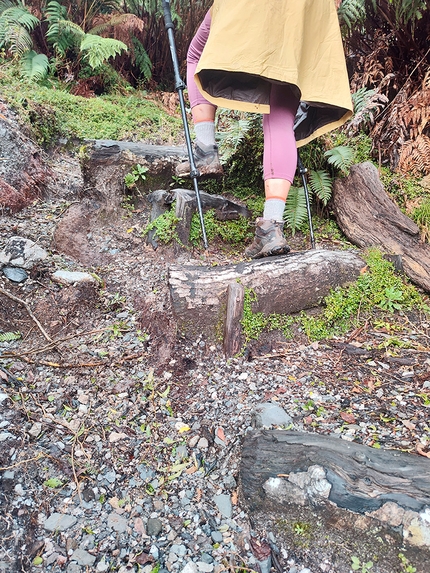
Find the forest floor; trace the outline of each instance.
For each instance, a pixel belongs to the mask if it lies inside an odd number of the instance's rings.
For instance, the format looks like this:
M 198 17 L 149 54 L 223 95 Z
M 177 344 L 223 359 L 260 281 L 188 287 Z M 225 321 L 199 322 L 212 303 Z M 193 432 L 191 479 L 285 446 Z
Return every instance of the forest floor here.
M 17 235 L 33 240 L 49 254 L 30 271 L 27 281 L 17 284 L 0 275 L 0 332 L 20 332 L 20 339 L 0 343 L 0 477 L 0 571 L 92 572 L 113 571 L 168 571 L 185 573 L 258 570 L 260 566 L 250 544 L 250 533 L 269 540 L 281 571 L 288 573 L 349 573 L 353 557 L 374 565 L 361 571 L 392 573 L 411 571 L 397 555 L 401 552 L 418 573 L 426 573 L 426 562 L 419 551 L 402 546 L 402 540 L 383 556 L 355 543 L 311 544 L 295 523 L 288 524 L 290 534 L 283 539 L 276 536 L 269 523 L 254 525 L 240 494 L 240 452 L 244 436 L 256 426 L 255 408 L 263 402 L 276 402 L 286 413 L 271 427 L 286 427 L 328 435 L 374 447 L 397 449 L 430 458 L 430 325 L 426 317 L 402 314 L 374 316 L 360 328 L 341 337 L 312 344 L 299 330 L 290 341 L 273 332 L 250 344 L 240 356 L 226 360 L 219 345 L 200 338 L 191 341 L 177 333 L 166 280 L 169 264 L 228 264 L 240 256 L 211 245 L 205 256 L 198 250 L 182 251 L 160 246 L 155 252 L 141 237 L 141 213 L 126 213 L 114 228 L 103 228 L 91 237 L 95 260 L 100 255 L 100 263 L 88 268 L 55 251 L 52 242 L 53 232 L 82 184 L 78 161 L 69 154 L 51 158 L 55 177 L 47 197 L 13 216 L 1 215 L 0 252 L 10 236 Z M 54 270 L 91 271 L 98 279 L 93 283 L 64 285 L 52 280 Z

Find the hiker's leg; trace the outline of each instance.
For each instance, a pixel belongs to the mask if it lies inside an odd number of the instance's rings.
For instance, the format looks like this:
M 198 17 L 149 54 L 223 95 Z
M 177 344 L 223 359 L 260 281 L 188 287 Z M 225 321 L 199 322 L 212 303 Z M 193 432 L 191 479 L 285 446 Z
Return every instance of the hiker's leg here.
M 197 65 L 209 35 L 211 21 L 210 12 L 208 12 L 198 30 L 190 45 L 187 55 L 187 84 L 189 97 L 192 110 L 192 115 L 196 139 L 194 145 L 194 151 L 196 166 L 199 171 L 201 176 L 212 177 L 217 177 L 223 175 L 223 170 L 219 161 L 218 150 L 215 139 L 215 119 L 216 107 L 206 100 L 200 92 L 194 78 Z M 188 177 L 190 174 L 190 165 L 188 160 L 176 166 L 176 175 L 180 177 Z
M 265 182 L 265 193 L 266 201 L 279 201 L 285 203 L 290 188 L 294 178 L 297 164 L 297 150 L 294 132 L 294 122 L 299 100 L 288 86 L 284 85 L 272 84 L 270 99 L 270 113 L 263 116 L 264 149 L 263 158 L 263 174 Z M 282 222 L 283 209 L 281 215 L 274 219 Z M 282 205 L 279 204 L 278 213 Z M 264 218 L 274 218 L 264 216 Z
M 263 161 L 263 171 L 265 183 L 265 203 L 263 217 L 257 219 L 255 237 L 253 243 L 244 251 L 247 257 L 256 258 L 287 253 L 290 249 L 283 235 L 283 214 L 288 193 L 294 178 L 297 162 L 297 152 L 294 134 L 294 120 L 299 102 L 288 86 L 273 84 L 271 89 L 270 102 L 270 113 L 263 117 L 264 148 Z

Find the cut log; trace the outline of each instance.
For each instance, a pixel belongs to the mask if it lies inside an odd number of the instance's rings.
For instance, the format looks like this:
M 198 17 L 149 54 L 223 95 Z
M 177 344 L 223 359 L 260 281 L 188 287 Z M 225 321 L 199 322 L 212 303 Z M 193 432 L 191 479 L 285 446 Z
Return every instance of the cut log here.
M 139 164 L 147 168 L 146 179 L 141 182 L 141 192 L 148 193 L 151 189 L 168 188 L 174 173 L 174 169 L 180 158 L 184 156 L 184 150 L 179 147 L 174 147 L 147 145 L 139 143 L 105 140 L 87 141 L 87 147 L 85 157 L 82 161 L 82 169 L 84 181 L 84 190 L 85 196 L 101 202 L 105 212 L 114 211 L 118 209 L 124 196 L 125 187 L 124 178 L 134 165 Z
M 251 289 L 255 292 L 257 300 L 253 305 L 254 312 L 291 314 L 317 306 L 332 288 L 354 281 L 366 263 L 353 251 L 345 251 L 313 250 L 305 252 L 221 267 L 185 266 L 170 265 L 168 278 L 173 308 L 182 332 L 195 336 L 201 332 L 214 340 L 216 331 L 224 324 L 227 300 L 227 289 L 230 283 L 239 282 L 245 287 Z
M 368 539 L 368 558 L 376 554 L 380 547 L 376 540 L 379 534 L 383 539 L 385 530 L 391 537 L 391 544 L 396 546 L 395 559 L 403 544 L 414 548 L 415 564 L 426 563 L 430 556 L 430 459 L 393 450 L 376 449 L 329 436 L 291 431 L 252 431 L 246 435 L 243 446 L 240 469 L 240 482 L 242 498 L 252 517 L 270 512 L 270 517 L 279 524 L 282 516 L 285 526 L 292 520 L 289 526 L 294 530 L 294 523 L 310 523 L 309 531 L 319 523 L 320 532 L 326 533 L 322 539 L 309 535 L 308 543 L 324 543 L 334 534 L 344 542 L 361 543 L 360 537 L 366 538 L 362 530 L 373 532 Z M 387 567 L 377 571 L 395 571 Z
M 339 225 L 346 236 L 355 244 L 361 247 L 378 246 L 388 253 L 401 256 L 403 267 L 406 274 L 413 282 L 429 292 L 430 288 L 430 245 L 421 242 L 419 230 L 416 224 L 401 212 L 386 193 L 379 177 L 377 169 L 373 164 L 367 162 L 352 166 L 350 176 L 335 181 L 333 191 L 334 212 Z

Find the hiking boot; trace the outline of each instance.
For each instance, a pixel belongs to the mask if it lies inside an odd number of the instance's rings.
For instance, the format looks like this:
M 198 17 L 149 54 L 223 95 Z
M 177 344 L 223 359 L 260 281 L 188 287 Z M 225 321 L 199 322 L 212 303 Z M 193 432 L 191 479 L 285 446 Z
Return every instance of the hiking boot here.
M 254 241 L 245 251 L 245 256 L 252 259 L 256 259 L 268 256 L 274 256 L 288 253 L 290 249 L 283 235 L 283 229 L 284 223 L 275 221 L 258 218 L 256 222 L 256 229 Z
M 215 178 L 223 175 L 223 169 L 219 160 L 218 149 L 218 145 L 204 145 L 199 142 L 195 142 L 194 147 L 194 160 L 201 177 L 210 177 Z M 176 166 L 176 176 L 188 178 L 190 177 L 190 165 L 189 161 L 182 162 Z

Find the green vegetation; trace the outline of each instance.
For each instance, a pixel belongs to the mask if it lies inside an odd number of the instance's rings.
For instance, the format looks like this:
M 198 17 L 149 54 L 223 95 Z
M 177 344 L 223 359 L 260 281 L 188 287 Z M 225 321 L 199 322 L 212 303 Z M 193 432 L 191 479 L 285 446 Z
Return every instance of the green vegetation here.
M 382 254 L 378 249 L 369 250 L 366 258 L 367 268 L 352 285 L 342 288 L 335 288 L 324 300 L 325 308 L 319 316 L 315 317 L 302 313 L 300 317 L 300 324 L 311 341 L 329 337 L 346 331 L 377 309 L 390 313 L 414 309 L 429 311 L 417 289 L 395 272 L 392 263 L 383 258 Z
M 167 115 L 156 102 L 146 98 L 145 93 L 128 87 L 127 94 L 115 93 L 89 98 L 74 95 L 68 92 L 66 85 L 54 79 L 46 85 L 38 85 L 21 78 L 17 66 L 12 67 L 3 65 L 0 69 L 0 90 L 4 101 L 9 104 L 30 127 L 37 141 L 46 146 L 53 142 L 59 137 L 83 139 L 102 139 L 133 140 L 137 137 L 150 142 L 161 138 L 167 141 L 176 140 L 183 134 L 181 119 Z
M 382 254 L 378 249 L 369 250 L 366 259 L 367 267 L 354 283 L 344 288 L 336 288 L 325 298 L 323 311 L 317 316 L 312 316 L 302 312 L 297 318 L 285 315 L 265 315 L 261 312 L 253 313 L 252 306 L 258 300 L 255 292 L 249 289 L 245 289 L 244 311 L 242 321 L 243 332 L 246 344 L 253 339 L 258 339 L 263 331 L 281 330 L 287 338 L 291 335 L 290 327 L 294 324 L 303 329 L 310 340 L 318 340 L 331 337 L 345 332 L 352 327 L 358 326 L 360 322 L 372 316 L 377 311 L 393 314 L 397 311 L 417 310 L 423 312 L 430 312 L 430 308 L 425 303 L 417 289 L 394 271 L 392 263 L 383 258 Z
M 245 339 L 244 346 L 252 340 L 258 339 L 264 330 L 281 330 L 286 338 L 291 337 L 291 333 L 290 328 L 294 321 L 291 316 L 279 314 L 274 314 L 266 315 L 262 312 L 254 313 L 251 306 L 257 301 L 257 294 L 251 289 L 245 288 L 244 303 L 244 308 L 241 323 Z
M 214 209 L 209 209 L 204 215 L 205 228 L 208 241 L 213 241 L 218 238 L 227 244 L 234 246 L 242 244 L 248 239 L 252 238 L 252 232 L 247 218 L 241 216 L 236 220 L 221 221 L 216 218 L 216 213 Z M 202 234 L 199 216 L 196 212 L 193 216 L 190 229 L 190 243 L 195 246 L 201 243 L 202 238 Z

